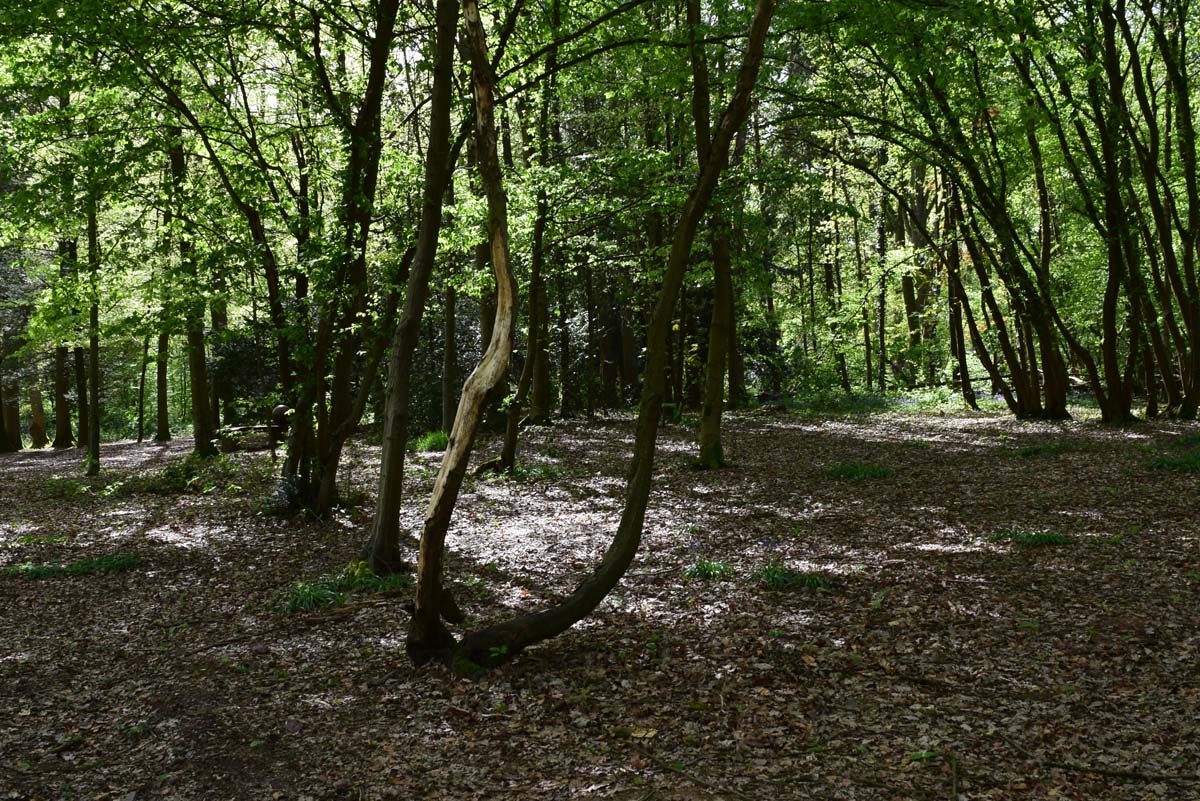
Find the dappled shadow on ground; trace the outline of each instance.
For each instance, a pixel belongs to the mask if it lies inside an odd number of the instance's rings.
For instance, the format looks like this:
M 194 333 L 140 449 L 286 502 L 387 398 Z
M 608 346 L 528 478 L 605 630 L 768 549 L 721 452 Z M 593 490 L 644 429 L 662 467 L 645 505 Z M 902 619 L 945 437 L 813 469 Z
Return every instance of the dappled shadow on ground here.
M 995 415 L 864 417 L 822 421 L 745 413 L 727 425 L 728 471 L 695 472 L 690 431 L 665 428 L 642 552 L 622 584 L 592 619 L 479 681 L 457 680 L 440 667 L 416 671 L 405 660 L 403 598 L 365 598 L 330 612 L 285 616 L 278 608 L 289 583 L 336 571 L 356 556 L 369 520 L 379 450 L 359 445 L 349 453 L 345 496 L 355 502 L 323 523 L 272 515 L 267 455 L 234 454 L 227 479 L 193 483 L 174 495 L 145 491 L 138 478 L 183 459 L 188 444 L 105 446 L 102 478 L 80 480 L 78 451 L 0 456 L 0 565 L 58 562 L 122 553 L 141 561 L 125 572 L 34 581 L 0 575 L 0 709 L 0 785 L 29 798 L 619 798 L 949 798 L 955 786 L 963 798 L 1182 798 L 1200 795 L 1200 691 L 1195 678 L 1200 646 L 1200 530 L 1196 473 L 1154 469 L 1152 459 L 1194 428 L 1160 423 L 1111 432 L 1088 423 L 1019 423 Z M 475 622 L 538 606 L 572 589 L 600 558 L 619 517 L 633 423 L 617 418 L 600 426 L 572 423 L 527 429 L 520 476 L 467 482 L 449 540 L 451 582 Z M 438 455 L 410 455 L 404 525 L 417 531 Z M 819 588 L 770 589 L 766 570 L 818 577 Z M 1061 544 L 1024 544 L 1020 535 L 1050 530 Z M 695 576 L 701 562 L 720 567 L 710 580 Z

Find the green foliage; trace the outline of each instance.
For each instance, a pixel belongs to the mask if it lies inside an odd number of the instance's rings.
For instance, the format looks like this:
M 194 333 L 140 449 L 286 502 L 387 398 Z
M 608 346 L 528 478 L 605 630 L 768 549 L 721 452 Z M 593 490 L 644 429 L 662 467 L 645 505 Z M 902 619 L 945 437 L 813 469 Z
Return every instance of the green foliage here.
M 53 476 L 44 480 L 43 491 L 45 495 L 52 498 L 67 499 L 90 493 L 91 489 L 89 485 L 81 480 L 57 476 Z
M 381 576 L 374 573 L 366 561 L 354 561 L 347 565 L 340 573 L 310 581 L 295 582 L 284 601 L 284 610 L 289 613 L 307 611 L 326 606 L 334 606 L 342 604 L 350 593 L 395 593 L 411 587 L 411 577 L 405 574 L 393 574 Z
M 1200 472 L 1200 447 L 1192 447 L 1180 454 L 1161 454 L 1150 461 L 1150 468 L 1169 470 L 1180 472 Z M 1190 439 L 1185 437 L 1181 442 Z
M 290 614 L 302 611 L 310 611 L 319 607 L 339 605 L 345 601 L 345 594 L 336 589 L 336 581 L 332 579 L 320 579 L 313 581 L 306 581 L 296 582 L 289 592 L 284 604 L 284 610 Z
M 484 474 L 483 480 L 543 481 L 551 481 L 560 478 L 563 474 L 563 469 L 558 465 L 543 463 L 525 464 L 517 463 L 511 471 L 491 472 Z
M 408 451 L 425 452 L 440 452 L 445 450 L 448 445 L 449 439 L 449 434 L 441 430 L 430 430 L 411 440 L 407 444 Z
M 851 415 L 863 415 L 883 412 L 891 408 L 887 396 L 877 393 L 863 393 L 849 394 L 833 388 L 822 388 L 803 392 L 794 396 L 789 404 L 789 409 L 801 415 L 817 417 Z
M 128 495 L 141 493 L 170 495 L 190 492 L 204 494 L 219 492 L 237 494 L 252 486 L 266 486 L 272 479 L 271 464 L 263 460 L 244 462 L 232 459 L 224 454 L 205 459 L 192 456 L 169 465 L 161 470 L 141 476 L 136 475 L 106 487 L 106 494 Z
M 894 471 L 887 467 L 869 463 L 852 462 L 832 466 L 824 470 L 824 474 L 829 478 L 852 481 L 860 481 L 889 478 L 894 475 Z
M 827 575 L 817 572 L 798 571 L 788 567 L 779 560 L 772 560 L 761 570 L 756 573 L 754 577 L 759 583 L 771 590 L 782 590 L 805 589 L 815 590 L 824 589 L 829 586 L 830 581 Z
M 64 564 L 46 563 L 42 564 L 24 563 L 3 568 L 5 575 L 33 580 L 64 577 L 85 576 L 97 574 L 123 572 L 139 565 L 141 561 L 138 557 L 128 554 L 114 554 L 107 556 L 88 558 Z
M 58 545 L 65 544 L 70 541 L 71 537 L 67 535 L 55 535 L 47 534 L 32 533 L 21 535 L 17 540 L 17 544 L 28 546 L 51 545 Z
M 1050 529 L 1033 530 L 1013 529 L 994 533 L 987 538 L 992 542 L 1007 542 L 1020 547 L 1032 547 L 1030 548 L 1068 545 L 1073 543 L 1072 537 Z
M 724 580 L 732 577 L 734 573 L 733 567 L 723 560 L 713 560 L 702 558 L 684 571 L 684 577 L 688 579 L 713 580 Z

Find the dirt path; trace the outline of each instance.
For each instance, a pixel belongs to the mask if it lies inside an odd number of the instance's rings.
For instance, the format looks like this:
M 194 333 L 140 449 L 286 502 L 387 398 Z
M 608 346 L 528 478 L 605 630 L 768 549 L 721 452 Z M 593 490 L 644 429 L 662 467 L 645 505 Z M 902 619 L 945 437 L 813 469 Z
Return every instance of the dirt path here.
M 0 456 L 0 567 L 130 555 L 140 561 L 122 572 L 40 579 L 0 574 L 0 799 L 437 799 L 954 798 L 1184 799 L 1200 795 L 1200 474 L 1151 467 L 1156 457 L 1181 453 L 1198 428 L 1158 424 L 1111 432 L 1090 424 L 1021 424 L 1000 416 L 876 416 L 823 422 L 749 414 L 729 424 L 731 470 L 704 474 L 689 469 L 690 435 L 677 427 L 665 430 L 643 552 L 624 583 L 593 619 L 478 682 L 453 678 L 441 667 L 415 672 L 404 657 L 404 599 L 356 597 L 342 610 L 288 616 L 278 610 L 291 582 L 335 572 L 355 557 L 370 515 L 376 448 L 352 449 L 346 509 L 325 525 L 271 515 L 268 455 L 240 454 L 178 495 L 153 492 L 188 446 L 106 445 L 102 479 L 82 482 L 76 451 Z M 628 420 L 532 429 L 524 476 L 469 484 L 452 530 L 450 571 L 465 609 L 478 620 L 565 592 L 593 565 L 615 527 L 632 433 Z M 429 453 L 412 459 L 404 521 L 417 523 L 437 459 Z M 1005 537 L 1049 530 L 1067 540 L 1059 545 L 1021 545 Z M 763 572 L 780 582 L 823 584 L 771 590 Z

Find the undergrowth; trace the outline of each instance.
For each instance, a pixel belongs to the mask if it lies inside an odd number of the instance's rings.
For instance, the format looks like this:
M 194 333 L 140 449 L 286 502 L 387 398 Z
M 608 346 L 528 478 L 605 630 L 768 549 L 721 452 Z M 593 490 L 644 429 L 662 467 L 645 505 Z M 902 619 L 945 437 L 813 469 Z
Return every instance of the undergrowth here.
M 1176 443 L 1188 449 L 1181 453 L 1161 454 L 1150 461 L 1150 467 L 1157 469 L 1162 469 L 1180 472 L 1200 472 L 1200 444 L 1192 444 L 1193 442 L 1200 443 L 1200 435 L 1188 435 L 1182 438 Z
M 1073 540 L 1067 535 L 1050 529 L 1032 530 L 1014 529 L 996 532 L 988 537 L 989 541 L 996 542 L 1007 542 L 1020 547 L 1037 547 L 1060 546 L 1071 544 Z
M 424 433 L 408 441 L 406 450 L 420 452 L 441 452 L 445 450 L 448 445 L 449 435 L 447 432 L 440 430 L 432 430 Z
M 45 563 L 39 564 L 29 562 L 6 567 L 3 571 L 5 575 L 34 580 L 51 578 L 85 576 L 97 574 L 122 572 L 137 566 L 141 561 L 138 557 L 128 554 L 115 554 L 104 556 L 87 558 L 68 563 Z
M 238 494 L 253 486 L 259 487 L 266 486 L 273 480 L 273 465 L 265 460 L 236 460 L 222 454 L 209 458 L 192 456 L 145 475 L 134 475 L 122 481 L 111 483 L 102 492 L 107 495 L 126 495 L 143 493 L 164 495 L 186 493 L 212 494 L 217 493 Z
M 733 577 L 734 572 L 733 567 L 723 560 L 713 560 L 702 558 L 684 571 L 684 577 L 688 579 L 715 580 L 722 580 Z
M 412 585 L 411 577 L 406 574 L 395 574 L 380 576 L 374 573 L 365 561 L 355 561 L 346 566 L 340 573 L 330 576 L 326 576 L 310 581 L 300 581 L 295 583 L 288 592 L 283 605 L 287 613 L 307 611 L 326 606 L 334 606 L 342 604 L 350 593 L 385 593 L 403 591 Z
M 755 574 L 755 578 L 760 584 L 772 590 L 813 589 L 823 589 L 829 586 L 829 578 L 824 573 L 805 571 L 799 571 L 789 567 L 777 560 L 769 562 L 762 570 Z

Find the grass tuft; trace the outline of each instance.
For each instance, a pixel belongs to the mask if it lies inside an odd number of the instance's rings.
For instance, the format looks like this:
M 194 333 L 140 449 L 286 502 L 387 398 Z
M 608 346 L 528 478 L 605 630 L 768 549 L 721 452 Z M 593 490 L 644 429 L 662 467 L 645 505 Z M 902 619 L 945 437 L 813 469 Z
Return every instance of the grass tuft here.
M 835 465 L 825 469 L 824 473 L 827 477 L 841 480 L 858 481 L 888 478 L 894 475 L 894 471 L 887 467 L 875 464 L 855 462 Z
M 992 542 L 1007 542 L 1020 547 L 1047 547 L 1068 545 L 1073 543 L 1072 538 L 1060 532 L 1048 529 L 1036 530 L 1024 530 L 1014 529 L 997 532 L 987 538 Z
M 438 452 L 445 451 L 448 445 L 449 439 L 449 433 L 439 430 L 434 430 L 425 433 L 411 440 L 407 444 L 408 451 L 429 452 Z
M 48 563 L 38 564 L 29 562 L 6 567 L 3 571 L 5 575 L 33 580 L 63 577 L 85 576 L 97 574 L 122 572 L 137 566 L 141 561 L 138 557 L 127 554 L 116 554 L 100 557 L 88 558 L 65 564 Z
M 805 589 L 816 590 L 828 588 L 830 582 L 829 577 L 822 573 L 816 572 L 798 571 L 788 567 L 780 561 L 775 560 L 769 563 L 755 575 L 756 580 L 770 590 L 782 590 Z
M 702 558 L 684 571 L 684 577 L 688 579 L 715 580 L 724 580 L 732 577 L 734 573 L 733 567 L 723 560 L 711 560 Z
M 1200 446 L 1178 455 L 1161 455 L 1151 460 L 1150 467 L 1156 469 L 1162 469 L 1180 472 L 1200 472 Z
M 405 574 L 394 574 L 379 576 L 372 571 L 368 563 L 360 560 L 351 563 L 338 574 L 309 581 L 297 581 L 289 591 L 284 601 L 284 609 L 288 614 L 329 606 L 336 606 L 344 603 L 349 594 L 357 592 L 374 593 L 388 593 L 403 590 L 411 586 L 411 577 Z

